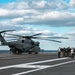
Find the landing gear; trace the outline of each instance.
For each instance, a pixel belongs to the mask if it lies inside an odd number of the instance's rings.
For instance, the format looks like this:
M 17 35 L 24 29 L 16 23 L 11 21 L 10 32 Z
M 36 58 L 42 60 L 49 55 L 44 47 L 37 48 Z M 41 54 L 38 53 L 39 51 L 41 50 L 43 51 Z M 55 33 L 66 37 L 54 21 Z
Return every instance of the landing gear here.
M 33 53 L 29 51 L 29 54 L 31 54 Z
M 27 52 L 30 54 L 32 54 L 32 52 Z M 35 52 L 35 54 L 38 54 L 38 52 Z
M 35 52 L 35 54 L 38 54 L 38 52 Z
M 10 54 L 12 52 L 14 54 L 22 54 L 22 51 L 17 49 L 10 49 Z

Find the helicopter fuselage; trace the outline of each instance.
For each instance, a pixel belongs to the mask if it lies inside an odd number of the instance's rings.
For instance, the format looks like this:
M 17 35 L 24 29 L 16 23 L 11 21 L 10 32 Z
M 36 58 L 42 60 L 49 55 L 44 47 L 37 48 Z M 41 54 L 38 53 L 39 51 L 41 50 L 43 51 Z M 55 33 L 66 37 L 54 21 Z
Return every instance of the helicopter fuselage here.
M 9 42 L 7 42 L 7 44 L 10 48 L 10 51 L 14 54 L 20 54 L 24 52 L 28 52 L 30 55 L 32 52 L 36 52 L 34 53 L 36 54 L 40 51 L 39 42 L 34 42 L 33 40 L 29 39 L 18 39 L 20 40 Z
M 33 52 L 35 52 L 35 54 L 39 54 L 37 53 L 41 51 L 41 50 L 39 46 L 39 42 L 35 42 L 35 41 L 31 39 L 38 39 L 50 41 L 61 43 L 61 41 L 54 40 L 48 38 L 59 38 L 66 39 L 68 38 L 62 37 L 51 37 L 47 38 L 47 39 L 41 37 L 37 37 L 35 36 L 40 35 L 43 33 L 39 33 L 29 36 L 25 36 L 13 34 L 9 34 L 7 35 L 12 35 L 16 37 L 16 39 L 18 36 L 18 40 L 17 38 L 16 40 L 16 41 L 7 42 L 3 36 L 2 33 L 9 32 L 10 31 L 14 31 L 12 30 L 3 30 L 5 31 L 0 31 L 0 40 L 2 45 L 8 45 L 10 49 L 10 51 L 14 54 L 20 54 L 24 52 L 28 52 L 30 54 Z
M 40 52 L 39 42 L 36 42 L 34 41 L 30 38 L 20 38 L 15 41 L 7 42 L 1 34 L 0 32 L 0 40 L 2 45 L 8 45 L 10 49 L 10 51 L 14 54 L 20 54 L 24 52 L 28 52 L 30 54 L 33 52 L 35 52 L 35 54 L 38 54 L 39 50 Z

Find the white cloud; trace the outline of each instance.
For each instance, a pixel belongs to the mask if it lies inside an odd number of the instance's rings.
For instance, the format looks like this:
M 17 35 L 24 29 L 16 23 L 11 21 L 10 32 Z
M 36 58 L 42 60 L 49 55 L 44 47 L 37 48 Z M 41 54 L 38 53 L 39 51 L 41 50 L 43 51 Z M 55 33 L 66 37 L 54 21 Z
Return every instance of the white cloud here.
M 44 29 L 46 30 L 42 29 L 42 30 L 37 28 L 27 27 L 29 26 L 25 26 L 21 25 L 23 26 L 19 25 L 0 25 L 0 31 L 5 30 L 16 30 L 11 32 L 13 33 L 9 32 L 11 34 L 23 35 L 27 36 L 28 34 L 29 36 L 34 34 L 41 33 L 43 33 L 39 36 L 42 37 L 55 36 L 59 36 L 59 34 L 54 32 L 50 30 L 48 30 Z
M 21 25 L 25 25 L 25 24 L 35 24 L 36 25 L 36 24 L 39 24 L 39 25 L 50 25 L 50 26 L 75 26 L 75 21 L 74 20 L 75 19 L 75 13 L 72 13 L 72 12 L 68 11 L 68 8 L 69 8 L 68 4 L 63 1 L 63 0 L 48 0 L 47 2 L 46 0 L 39 0 L 37 1 L 37 0 L 22 0 L 18 2 L 12 2 L 13 3 L 3 4 L 3 5 L 0 5 L 1 6 L 0 11 L 1 13 L 0 13 L 0 19 L 1 19 L 1 21 L 0 22 L 4 24 L 7 24 L 7 23 L 9 24 L 11 22 L 11 24 L 13 24 L 16 25 L 19 24 L 20 25 L 21 24 Z M 1 21 L 4 21 L 4 22 L 1 22 Z M 6 20 L 5 20 L 6 19 Z
M 63 46 L 66 45 L 68 45 L 67 42 L 70 44 L 71 44 L 71 41 L 69 40 L 73 40 L 74 42 L 75 35 L 74 30 L 74 28 L 72 32 L 68 31 L 65 31 L 69 33 L 62 34 L 61 35 L 61 31 L 63 33 L 62 30 L 59 29 L 63 29 L 58 27 L 71 27 L 71 26 L 75 27 L 75 7 L 74 9 L 75 5 L 75 0 L 70 0 L 70 3 L 69 4 L 65 2 L 63 1 L 65 0 L 19 0 L 19 1 L 17 0 L 17 2 L 13 2 L 5 4 L 0 4 L 0 31 L 2 30 L 13 29 L 18 30 L 11 33 L 15 34 L 24 35 L 31 35 L 39 33 L 44 33 L 40 36 L 46 37 L 51 36 L 57 36 L 55 37 L 59 36 L 60 37 L 65 36 L 69 38 L 71 38 L 69 39 L 64 41 Z M 37 28 L 36 24 L 37 25 L 41 26 L 40 27 L 44 27 L 41 25 L 49 26 L 53 27 L 58 28 L 60 34 L 56 33 L 56 30 L 52 31 L 45 28 L 44 29 L 42 28 L 41 29 Z M 30 25 L 35 25 L 33 26 L 35 27 L 31 26 L 33 27 L 31 29 Z M 65 33 L 64 29 L 63 30 Z
M 33 24 L 31 23 L 36 24 L 44 24 L 52 26 L 75 26 L 75 20 L 74 22 L 75 17 L 75 13 L 65 12 L 61 12 L 55 11 L 49 12 L 50 11 L 46 12 L 45 12 L 39 15 L 34 15 L 30 17 L 31 18 L 25 21 L 30 24 L 30 23 Z
M 33 4 L 35 8 L 44 8 L 46 3 L 48 2 L 44 1 L 40 1 L 36 2 L 37 1 L 31 3 Z
M 23 20 L 23 18 L 14 18 L 16 19 L 12 19 L 12 23 L 16 24 L 18 22 L 22 22 Z
M 70 0 L 70 5 L 71 7 L 75 7 L 75 0 Z
M 65 26 L 69 27 L 67 26 L 75 26 L 75 13 L 70 12 L 70 11 L 64 9 L 68 9 L 69 7 L 67 3 L 66 3 L 62 0 L 47 0 L 49 1 L 43 0 L 22 0 L 18 2 L 14 2 L 6 4 L 0 5 L 1 6 L 0 9 L 0 13 L 1 11 L 0 16 L 0 24 L 6 26 L 4 25 L 8 26 L 6 25 L 11 25 L 10 29 L 13 25 L 14 28 L 14 26 L 16 27 L 18 25 L 23 25 L 27 24 L 25 25 L 29 24 L 27 25 L 31 24 L 36 25 L 36 24 L 41 25 L 47 25 L 55 27 L 59 26 L 58 27 L 62 26 L 61 27 Z M 46 31 L 43 31 L 47 34 L 47 33 L 51 33 L 50 32 Z M 71 3 L 74 1 L 69 2 Z
M 71 37 L 72 39 L 72 37 L 75 38 L 75 32 L 70 32 L 66 34 Z
M 9 14 L 9 11 L 5 9 L 0 8 L 0 16 L 5 16 Z

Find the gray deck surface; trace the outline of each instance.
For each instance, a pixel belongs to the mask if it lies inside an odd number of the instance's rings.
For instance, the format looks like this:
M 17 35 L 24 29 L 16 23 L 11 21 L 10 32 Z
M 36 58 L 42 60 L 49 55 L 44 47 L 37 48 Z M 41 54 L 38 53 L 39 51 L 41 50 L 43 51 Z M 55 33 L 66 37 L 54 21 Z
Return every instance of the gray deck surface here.
M 33 54 L 29 54 L 25 53 L 25 54 L 18 55 L 8 54 L 0 54 L 0 75 L 75 75 L 75 59 L 72 59 L 68 57 L 69 58 L 65 57 L 67 58 L 59 58 L 57 57 L 57 53 L 40 53 L 37 55 Z

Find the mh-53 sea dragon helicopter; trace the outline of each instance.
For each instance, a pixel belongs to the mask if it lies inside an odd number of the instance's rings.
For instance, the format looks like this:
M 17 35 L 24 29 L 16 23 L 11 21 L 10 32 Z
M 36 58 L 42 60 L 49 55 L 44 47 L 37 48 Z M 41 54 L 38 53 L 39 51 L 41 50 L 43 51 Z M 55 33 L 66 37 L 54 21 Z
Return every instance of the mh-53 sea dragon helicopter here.
M 15 41 L 13 41 L 7 42 L 2 34 L 3 32 L 5 34 L 7 32 L 12 31 L 14 30 L 3 30 L 5 31 L 0 31 L 0 37 L 1 45 L 7 45 L 10 49 L 10 51 L 14 54 L 20 54 L 24 52 L 28 52 L 30 55 L 33 51 L 35 54 L 39 54 L 37 53 L 41 51 L 41 50 L 39 46 L 40 43 L 38 42 L 33 41 L 32 39 L 38 39 L 52 41 L 61 43 L 61 41 L 54 40 L 46 39 L 42 38 L 44 37 L 37 37 L 35 36 L 40 35 L 43 33 L 39 33 L 29 36 L 24 36 L 12 34 L 8 34 L 8 35 L 12 35 L 18 37 L 20 37 Z M 63 37 L 48 37 L 51 38 L 56 38 L 67 39 L 69 38 Z

